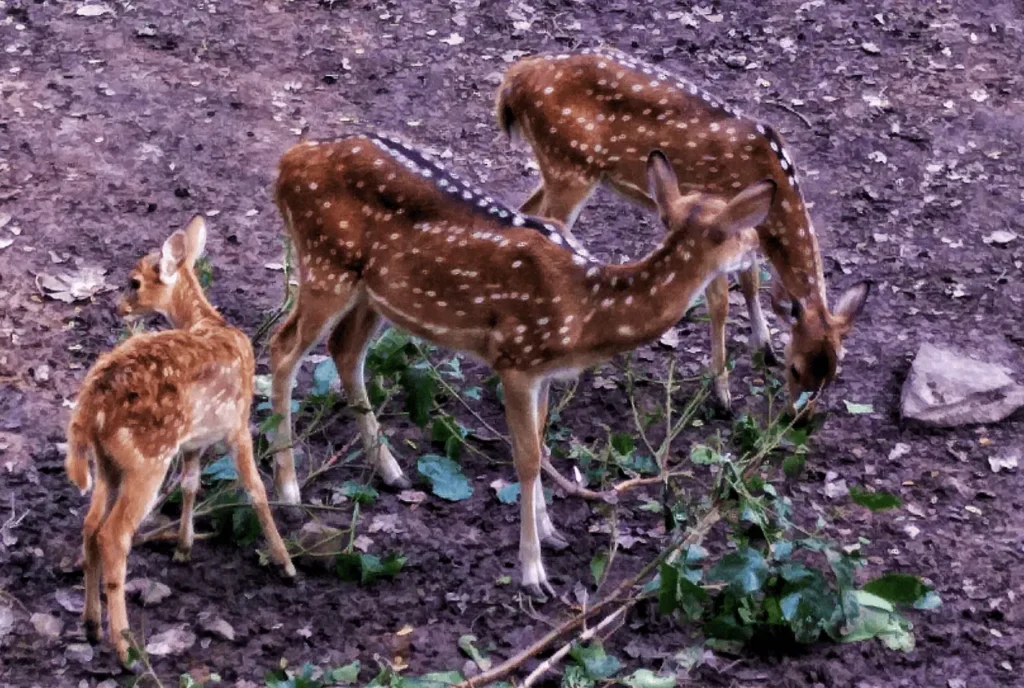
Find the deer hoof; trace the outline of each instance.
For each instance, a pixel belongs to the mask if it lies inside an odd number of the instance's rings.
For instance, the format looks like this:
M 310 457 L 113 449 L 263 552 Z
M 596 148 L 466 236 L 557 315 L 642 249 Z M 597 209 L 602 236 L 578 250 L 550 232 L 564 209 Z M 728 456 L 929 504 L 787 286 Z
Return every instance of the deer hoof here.
M 176 549 L 173 555 L 173 561 L 177 563 L 188 563 L 191 558 L 191 549 Z

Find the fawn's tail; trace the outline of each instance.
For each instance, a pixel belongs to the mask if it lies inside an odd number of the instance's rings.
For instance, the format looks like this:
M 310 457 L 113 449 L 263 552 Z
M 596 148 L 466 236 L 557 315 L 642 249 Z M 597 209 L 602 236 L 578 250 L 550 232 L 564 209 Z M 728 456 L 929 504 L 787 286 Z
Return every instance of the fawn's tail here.
M 77 486 L 84 496 L 92 487 L 92 476 L 90 470 L 90 456 L 94 455 L 92 440 L 84 425 L 76 415 L 69 425 L 67 436 L 68 440 L 68 448 L 65 463 L 66 472 L 71 482 Z

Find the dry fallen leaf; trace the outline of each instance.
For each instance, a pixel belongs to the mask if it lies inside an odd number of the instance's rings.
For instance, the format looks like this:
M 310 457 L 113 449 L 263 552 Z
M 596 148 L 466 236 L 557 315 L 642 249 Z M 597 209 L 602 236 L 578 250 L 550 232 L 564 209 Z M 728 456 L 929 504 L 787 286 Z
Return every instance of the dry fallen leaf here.
M 677 348 L 680 342 L 679 333 L 677 329 L 671 328 L 662 335 L 659 339 L 659 343 L 673 349 Z
M 112 13 L 111 9 L 103 5 L 86 5 L 76 9 L 76 15 L 84 17 L 97 17 L 105 14 Z
M 105 282 L 104 277 L 106 270 L 102 268 L 85 266 L 74 272 L 63 272 L 55 275 L 41 274 L 37 275 L 36 280 L 37 286 L 43 295 L 66 303 L 71 303 L 84 300 L 101 293 L 113 290 L 115 287 Z
M 448 37 L 440 40 L 440 42 L 444 43 L 450 46 L 457 46 L 463 44 L 465 39 L 459 34 L 457 33 L 453 33 Z
M 1007 230 L 998 230 L 982 238 L 985 244 L 994 244 L 999 246 L 1003 246 L 1008 244 L 1015 240 L 1019 236 L 1015 233 Z
M 865 42 L 861 44 L 861 48 L 868 54 L 880 54 L 881 52 L 880 48 L 875 43 L 871 42 Z
M 403 490 L 398 495 L 399 502 L 400 501 L 411 504 L 418 504 L 424 502 L 427 497 L 426 493 L 416 490 Z
M 6 238 L 0 238 L 0 249 L 4 249 L 10 246 L 14 243 L 14 239 L 4 237 Z

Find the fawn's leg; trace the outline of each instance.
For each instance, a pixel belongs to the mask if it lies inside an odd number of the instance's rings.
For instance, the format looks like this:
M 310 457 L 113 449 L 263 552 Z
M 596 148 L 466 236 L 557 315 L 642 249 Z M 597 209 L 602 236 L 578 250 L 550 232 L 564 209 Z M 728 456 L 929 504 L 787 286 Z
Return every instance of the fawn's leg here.
M 751 343 L 752 349 L 762 351 L 765 364 L 771 366 L 778 366 L 780 362 L 773 349 L 767 324 L 762 309 L 759 296 L 760 283 L 759 278 L 759 261 L 755 255 L 750 268 L 740 271 L 739 280 L 748 310 L 751 329 Z
M 240 482 L 249 495 L 252 505 L 255 510 L 268 543 L 272 559 L 283 567 L 286 577 L 295 577 L 296 571 L 271 514 L 265 489 L 261 479 L 253 455 L 252 440 L 246 422 L 242 427 L 229 441 L 235 460 Z M 247 411 L 244 417 L 248 418 Z
M 543 181 L 520 206 L 520 212 L 531 215 L 538 215 L 540 210 L 544 202 L 545 188 Z
M 553 550 L 559 551 L 568 547 L 568 543 L 553 525 L 548 513 L 539 478 L 536 483 L 535 508 L 539 534 L 542 544 Z M 537 427 L 540 446 L 543 457 L 550 458 L 550 451 L 545 442 L 545 435 L 548 413 L 550 381 L 546 379 L 540 383 L 538 395 Z
M 705 292 L 711 328 L 712 370 L 714 377 L 714 397 L 721 410 L 728 414 L 731 407 L 731 399 L 728 382 L 727 357 L 725 338 L 725 327 L 728 314 L 728 278 L 724 275 L 717 275 L 708 285 Z
M 193 512 L 196 495 L 200 484 L 200 465 L 201 451 L 185 451 L 182 455 L 182 475 L 181 479 L 182 499 L 182 508 L 177 547 L 172 559 L 177 562 L 186 562 L 190 560 L 194 537 L 193 524 Z
M 83 565 L 85 592 L 85 602 L 83 616 L 85 632 L 88 641 L 93 644 L 99 643 L 101 634 L 101 602 L 100 593 L 101 569 L 100 553 L 97 535 L 99 530 L 109 512 L 112 502 L 112 495 L 105 476 L 101 475 L 97 466 L 91 503 L 84 520 L 83 531 Z
M 365 387 L 364 364 L 367 349 L 381 321 L 379 315 L 362 302 L 351 310 L 335 327 L 328 341 L 328 349 L 333 358 L 348 399 L 349 406 L 354 412 L 364 448 L 371 466 L 380 474 L 386 485 L 400 489 L 407 489 L 412 486 L 383 439 Z
M 541 448 L 537 423 L 539 404 L 540 381 L 527 374 L 511 370 L 500 372 L 505 392 L 506 417 L 513 445 L 513 458 L 521 488 L 521 514 L 520 559 L 522 570 L 522 584 L 533 596 L 543 599 L 545 590 L 554 595 L 543 566 L 537 522 L 536 497 L 540 489 Z
M 300 492 L 295 471 L 292 443 L 291 392 L 297 367 L 303 357 L 321 338 L 327 329 L 333 326 L 355 303 L 355 288 L 349 275 L 345 274 L 346 281 L 337 283 L 340 293 L 313 292 L 311 287 L 302 286 L 292 312 L 270 339 L 272 382 L 272 404 L 274 413 L 280 420 L 275 431 L 274 447 L 275 455 L 275 489 L 281 500 L 292 505 L 300 502 Z
M 130 467 L 122 472 L 113 503 L 108 515 L 100 527 L 97 536 L 97 543 L 102 564 L 104 585 L 107 600 L 111 642 L 123 664 L 127 664 L 128 643 L 125 635 L 129 628 L 127 617 L 124 586 L 126 574 L 127 558 L 131 548 L 132 539 L 139 525 L 155 504 L 160 486 L 166 474 L 167 463 L 160 459 L 154 461 L 147 457 L 135 456 L 130 459 Z M 127 462 L 118 462 L 118 465 L 125 466 Z M 158 465 L 163 468 L 154 470 Z

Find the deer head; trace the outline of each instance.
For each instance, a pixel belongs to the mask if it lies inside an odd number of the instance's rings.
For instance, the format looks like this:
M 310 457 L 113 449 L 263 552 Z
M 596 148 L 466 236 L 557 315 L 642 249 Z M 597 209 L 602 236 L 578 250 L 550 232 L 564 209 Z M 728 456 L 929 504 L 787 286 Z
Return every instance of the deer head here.
M 140 259 L 130 274 L 128 284 L 117 307 L 117 313 L 121 316 L 141 316 L 158 313 L 166 318 L 176 327 L 183 326 L 182 318 L 185 314 L 182 308 L 188 300 L 194 298 L 195 291 L 201 292 L 194 270 L 195 262 L 204 251 L 207 231 L 203 217 L 196 215 L 184 229 L 176 231 L 165 241 L 160 251 L 152 253 Z

